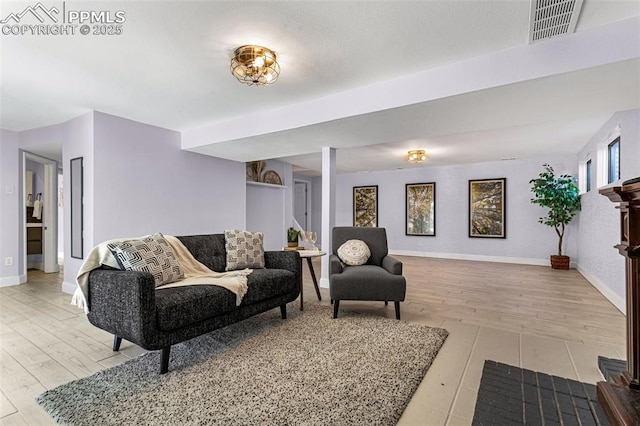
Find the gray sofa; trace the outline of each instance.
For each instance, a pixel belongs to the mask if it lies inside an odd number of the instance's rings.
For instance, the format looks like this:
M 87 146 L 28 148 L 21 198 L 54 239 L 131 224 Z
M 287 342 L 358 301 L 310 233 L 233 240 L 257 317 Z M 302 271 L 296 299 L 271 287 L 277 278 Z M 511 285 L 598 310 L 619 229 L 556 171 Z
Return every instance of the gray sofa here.
M 162 350 L 160 374 L 167 373 L 171 345 L 184 341 L 280 306 L 282 318 L 286 320 L 286 304 L 295 300 L 300 292 L 302 263 L 299 254 L 294 251 L 265 252 L 265 269 L 255 269 L 248 277 L 248 290 L 240 305 L 236 307 L 236 294 L 219 286 L 198 285 L 161 289 L 156 289 L 153 276 L 145 272 L 126 271 L 105 267 L 92 271 L 89 277 L 89 320 L 93 325 L 114 334 L 113 350 L 118 351 L 123 338 L 149 350 Z M 224 234 L 177 237 L 196 259 L 213 271 L 221 272 L 225 270 L 226 258 Z

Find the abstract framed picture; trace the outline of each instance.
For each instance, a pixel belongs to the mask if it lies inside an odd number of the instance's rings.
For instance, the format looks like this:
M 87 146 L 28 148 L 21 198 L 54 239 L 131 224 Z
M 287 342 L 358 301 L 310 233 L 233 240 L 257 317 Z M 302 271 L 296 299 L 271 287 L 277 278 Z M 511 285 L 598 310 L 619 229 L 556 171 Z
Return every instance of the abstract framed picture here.
M 361 186 L 353 188 L 353 225 L 359 227 L 378 227 L 378 185 L 373 186 Z
M 506 178 L 497 178 L 493 179 L 469 180 L 469 237 L 488 238 L 506 238 Z
M 405 191 L 406 206 L 405 227 L 405 231 L 406 235 L 425 236 L 435 236 L 435 182 L 429 183 L 420 183 L 406 184 Z

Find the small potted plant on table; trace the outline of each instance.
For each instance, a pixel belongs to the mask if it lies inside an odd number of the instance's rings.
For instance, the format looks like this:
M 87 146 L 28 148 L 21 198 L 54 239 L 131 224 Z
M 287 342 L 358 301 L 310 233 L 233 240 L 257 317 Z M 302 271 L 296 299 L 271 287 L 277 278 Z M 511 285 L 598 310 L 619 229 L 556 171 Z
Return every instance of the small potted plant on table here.
M 562 255 L 562 244 L 566 226 L 574 217 L 581 207 L 580 200 L 579 191 L 574 182 L 577 181 L 572 176 L 564 174 L 556 177 L 553 168 L 548 164 L 543 165 L 545 170 L 539 174 L 538 178 L 530 181 L 532 185 L 531 191 L 535 194 L 531 201 L 533 203 L 549 209 L 546 217 L 540 217 L 538 222 L 554 228 L 558 238 L 558 255 L 550 255 L 551 266 L 555 269 L 569 269 L 570 257 Z
M 288 242 L 287 246 L 290 247 L 298 247 L 298 237 L 300 233 L 297 229 L 296 231 L 293 227 L 290 227 L 287 231 L 287 240 Z

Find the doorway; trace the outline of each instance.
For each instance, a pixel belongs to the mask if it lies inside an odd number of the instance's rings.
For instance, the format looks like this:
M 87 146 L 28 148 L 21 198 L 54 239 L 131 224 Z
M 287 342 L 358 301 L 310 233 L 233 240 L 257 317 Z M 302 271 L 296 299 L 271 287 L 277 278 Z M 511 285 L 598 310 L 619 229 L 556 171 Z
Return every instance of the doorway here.
M 311 225 L 310 208 L 310 182 L 296 179 L 294 182 L 294 218 L 295 220 L 302 230 L 309 230 Z
M 56 161 L 27 152 L 23 152 L 23 207 L 24 253 L 23 272 L 25 276 L 29 267 L 40 269 L 46 273 L 59 273 L 58 254 L 58 172 Z

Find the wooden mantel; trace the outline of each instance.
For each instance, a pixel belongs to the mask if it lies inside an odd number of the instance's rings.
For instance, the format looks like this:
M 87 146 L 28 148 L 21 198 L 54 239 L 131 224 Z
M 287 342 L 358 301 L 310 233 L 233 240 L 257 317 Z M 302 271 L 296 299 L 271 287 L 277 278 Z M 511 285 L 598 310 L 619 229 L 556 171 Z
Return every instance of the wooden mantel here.
M 598 397 L 613 425 L 640 425 L 640 293 L 640 177 L 625 182 L 621 185 L 602 189 L 598 192 L 617 204 L 621 214 L 620 230 L 620 243 L 615 246 L 621 255 L 625 256 L 626 274 L 627 343 L 627 371 L 622 372 L 619 376 L 611 378 L 608 382 L 598 382 L 597 387 Z

